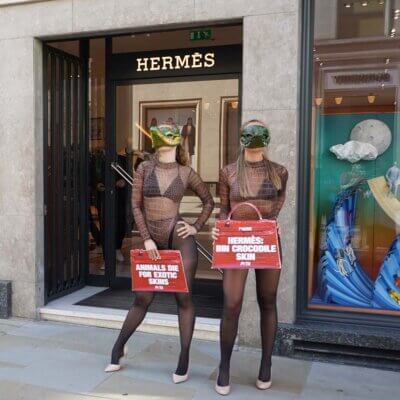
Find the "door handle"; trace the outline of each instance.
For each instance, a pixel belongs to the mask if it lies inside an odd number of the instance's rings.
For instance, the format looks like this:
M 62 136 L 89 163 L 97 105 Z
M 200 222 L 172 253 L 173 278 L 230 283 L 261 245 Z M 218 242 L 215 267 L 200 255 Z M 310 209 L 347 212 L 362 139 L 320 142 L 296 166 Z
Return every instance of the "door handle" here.
M 121 166 L 116 162 L 112 162 L 110 165 L 110 167 L 122 177 L 126 182 L 132 186 L 133 184 L 133 179 L 129 174 L 129 173 L 125 171 L 123 167 Z

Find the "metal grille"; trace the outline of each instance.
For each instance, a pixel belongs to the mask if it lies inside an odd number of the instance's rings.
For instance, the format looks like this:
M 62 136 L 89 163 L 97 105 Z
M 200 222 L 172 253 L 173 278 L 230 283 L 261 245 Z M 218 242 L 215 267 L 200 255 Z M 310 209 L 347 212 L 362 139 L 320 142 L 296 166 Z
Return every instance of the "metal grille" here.
M 84 238 L 86 213 L 84 193 L 85 176 L 86 170 L 84 162 L 85 158 L 85 111 L 83 72 L 83 64 L 78 58 L 44 45 L 44 133 L 45 209 L 45 302 L 82 287 L 84 280 L 85 244 Z

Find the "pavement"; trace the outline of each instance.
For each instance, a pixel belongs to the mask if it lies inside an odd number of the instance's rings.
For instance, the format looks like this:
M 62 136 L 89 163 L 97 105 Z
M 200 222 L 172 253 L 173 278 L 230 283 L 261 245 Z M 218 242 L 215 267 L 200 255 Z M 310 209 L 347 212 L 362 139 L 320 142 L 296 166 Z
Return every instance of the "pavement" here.
M 129 342 L 129 354 L 122 371 L 106 375 L 103 370 L 109 359 L 110 350 L 118 332 L 111 329 L 74 325 L 44 321 L 34 321 L 19 319 L 0 320 L 0 400 L 99 400 L 103 399 L 122 400 L 190 400 L 222 399 L 213 389 L 216 376 L 219 354 L 218 343 L 194 340 L 191 352 L 190 379 L 184 383 L 175 386 L 170 379 L 176 365 L 179 348 L 178 338 L 137 332 Z M 351 399 L 360 400 L 398 398 L 398 373 L 371 369 L 274 357 L 272 371 L 273 387 L 266 391 L 257 390 L 254 385 L 258 369 L 260 354 L 258 349 L 239 349 L 233 353 L 231 377 L 232 390 L 228 398 L 234 400 L 241 399 L 305 399 L 310 400 Z

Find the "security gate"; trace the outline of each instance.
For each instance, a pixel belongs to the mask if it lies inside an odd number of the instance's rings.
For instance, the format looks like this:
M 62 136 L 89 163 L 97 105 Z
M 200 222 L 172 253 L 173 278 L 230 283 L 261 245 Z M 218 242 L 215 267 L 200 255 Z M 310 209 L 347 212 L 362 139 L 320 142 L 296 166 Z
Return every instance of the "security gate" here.
M 44 99 L 44 168 L 45 255 L 45 302 L 82 287 L 85 279 L 85 269 L 87 254 L 86 226 L 87 214 L 86 196 L 81 195 L 85 186 L 87 169 L 85 164 L 86 156 L 86 107 L 85 72 L 84 63 L 78 58 L 51 47 L 44 45 L 43 71 Z

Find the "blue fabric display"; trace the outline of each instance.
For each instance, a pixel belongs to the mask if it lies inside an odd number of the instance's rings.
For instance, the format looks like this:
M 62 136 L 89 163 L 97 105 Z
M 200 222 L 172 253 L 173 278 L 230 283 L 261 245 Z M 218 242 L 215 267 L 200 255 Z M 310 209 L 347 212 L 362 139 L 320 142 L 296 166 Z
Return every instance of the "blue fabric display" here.
M 319 262 L 318 281 L 318 292 L 320 299 L 314 298 L 313 303 L 332 303 L 340 305 L 358 307 L 369 307 L 393 310 L 400 310 L 400 234 L 395 238 L 385 258 L 375 283 L 366 275 L 359 263 L 351 245 L 351 241 L 355 220 L 355 212 L 358 193 L 362 182 L 339 193 L 335 202 L 332 215 L 327 223 L 324 248 L 326 249 Z
M 372 302 L 373 307 L 385 309 L 400 310 L 400 287 L 396 285 L 396 280 L 399 284 L 400 272 L 400 235 L 398 235 L 392 244 L 381 267 L 379 274 L 375 283 Z
M 355 214 L 357 195 L 362 182 L 339 193 L 334 206 L 332 215 L 327 223 L 325 239 L 326 240 L 325 251 L 319 262 L 319 273 L 318 277 L 319 287 L 319 296 L 323 302 L 356 307 L 371 307 L 371 302 L 374 286 L 372 282 L 362 269 L 358 262 L 352 247 L 351 242 L 355 220 Z

